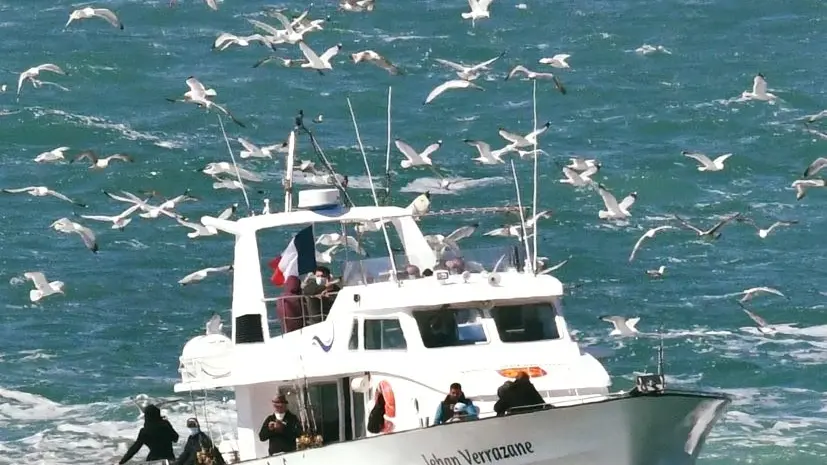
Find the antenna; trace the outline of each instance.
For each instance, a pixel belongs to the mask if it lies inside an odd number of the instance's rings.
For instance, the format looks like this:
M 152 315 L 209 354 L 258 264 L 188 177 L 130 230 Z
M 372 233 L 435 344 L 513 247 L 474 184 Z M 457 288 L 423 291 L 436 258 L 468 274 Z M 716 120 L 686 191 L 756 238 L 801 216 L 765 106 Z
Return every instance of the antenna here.
M 240 184 L 243 195 L 248 212 L 252 215 L 256 214 L 252 209 L 250 203 L 243 181 L 239 172 L 237 164 L 222 121 L 220 114 L 216 113 L 217 118 L 222 132 L 223 137 L 225 142 L 233 164 L 233 166 L 236 171 L 238 181 Z
M 512 174 L 515 186 L 516 194 L 520 216 L 520 218 L 522 233 L 521 235 L 525 246 L 527 258 L 531 257 L 528 241 L 527 234 L 524 210 L 522 204 L 519 184 L 518 179 L 516 173 L 513 157 L 510 161 Z
M 390 171 L 391 136 L 391 125 L 392 91 L 392 87 L 389 85 L 388 92 L 387 117 L 387 146 L 386 153 L 385 176 L 385 188 L 384 197 L 382 203 L 383 205 L 387 205 L 390 199 L 391 178 Z
M 539 156 L 538 151 L 538 136 L 535 135 L 533 148 L 534 152 L 533 169 L 533 187 L 532 210 L 532 214 L 534 218 L 532 243 L 534 254 L 526 257 L 531 259 L 531 272 L 536 275 L 538 267 L 537 262 L 538 251 L 537 246 L 538 226 L 539 220 L 536 216 L 538 212 L 538 160 Z M 533 87 L 532 95 L 533 111 L 533 131 L 537 131 L 537 86 L 536 79 L 532 79 Z
M 285 176 L 284 181 L 285 196 L 284 203 L 284 211 L 289 213 L 292 209 L 293 177 L 293 173 L 295 161 L 296 128 L 295 128 L 290 131 L 288 139 L 288 151 Z
M 664 376 L 663 383 L 665 388 L 664 364 L 664 342 L 662 326 L 659 330 L 659 335 L 660 337 L 658 351 L 658 376 Z
M 346 99 L 354 127 L 359 148 L 362 155 L 372 195 L 376 206 L 379 207 L 378 199 L 366 155 L 360 135 L 354 111 L 349 97 L 346 98 Z M 383 234 L 388 251 L 392 270 L 393 270 L 392 277 L 393 280 L 398 283 L 397 275 L 398 271 L 395 261 L 385 222 L 380 222 Z
M 315 137 L 311 131 L 303 124 L 303 111 L 299 109 L 299 112 L 295 119 L 297 129 L 303 130 L 310 138 L 314 151 L 328 172 L 332 173 L 333 183 L 343 194 L 347 202 L 351 207 L 355 205 L 347 192 L 346 187 L 337 179 L 335 171 L 317 142 Z

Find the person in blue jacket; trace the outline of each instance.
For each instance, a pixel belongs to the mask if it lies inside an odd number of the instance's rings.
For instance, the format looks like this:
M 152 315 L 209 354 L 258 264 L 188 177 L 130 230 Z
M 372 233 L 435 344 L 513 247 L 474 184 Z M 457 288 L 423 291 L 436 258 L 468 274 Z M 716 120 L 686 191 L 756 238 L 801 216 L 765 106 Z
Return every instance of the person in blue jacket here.
M 454 406 L 457 404 L 463 404 L 465 407 L 465 419 L 476 419 L 480 411 L 473 405 L 472 401 L 466 398 L 459 383 L 452 383 L 448 394 L 445 398 L 439 405 L 434 418 L 434 424 L 439 425 L 447 422 L 456 414 Z

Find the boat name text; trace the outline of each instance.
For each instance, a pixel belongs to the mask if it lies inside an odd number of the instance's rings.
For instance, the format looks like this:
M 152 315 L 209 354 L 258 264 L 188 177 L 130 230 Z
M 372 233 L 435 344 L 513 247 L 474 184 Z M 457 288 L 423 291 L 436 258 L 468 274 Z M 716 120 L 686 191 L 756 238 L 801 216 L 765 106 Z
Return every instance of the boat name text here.
M 526 455 L 534 454 L 533 444 L 529 441 L 495 446 L 489 448 L 473 451 L 469 449 L 457 450 L 457 455 L 450 455 L 439 457 L 434 453 L 430 453 L 431 457 L 427 457 L 423 453 L 421 456 L 426 465 L 479 465 L 497 462 L 515 458 Z

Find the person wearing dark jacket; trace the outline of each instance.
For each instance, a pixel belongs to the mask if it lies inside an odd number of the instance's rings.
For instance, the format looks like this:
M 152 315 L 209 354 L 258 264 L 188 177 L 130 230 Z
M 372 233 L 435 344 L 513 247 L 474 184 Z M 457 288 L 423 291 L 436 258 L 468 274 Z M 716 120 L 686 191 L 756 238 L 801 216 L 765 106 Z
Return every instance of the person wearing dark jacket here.
M 209 436 L 200 430 L 200 426 L 196 418 L 189 418 L 186 424 L 190 434 L 183 450 L 175 462 L 175 465 L 195 465 L 199 464 L 198 455 L 199 452 L 209 455 L 213 460 L 214 465 L 226 465 L 219 451 L 215 448 Z
M 301 280 L 295 276 L 289 276 L 285 282 L 284 290 L 277 303 L 277 313 L 281 323 L 283 334 L 300 329 L 304 326 L 304 309 L 301 285 Z
M 531 382 L 528 373 L 524 372 L 520 372 L 513 382 L 506 382 L 498 391 L 499 400 L 495 404 L 494 409 L 498 417 L 502 416 L 510 409 L 520 407 L 538 406 L 545 404 L 543 397 L 538 392 Z
M 283 452 L 291 452 L 296 450 L 296 439 L 301 435 L 301 426 L 298 417 L 287 409 L 287 398 L 283 395 L 278 395 L 272 401 L 274 408 L 274 413 L 268 416 L 264 421 L 259 433 L 259 438 L 262 442 L 269 441 L 268 450 L 268 454 L 272 455 Z
M 313 276 L 309 277 L 302 291 L 303 295 L 307 296 L 306 300 L 307 312 L 307 325 L 318 323 L 324 321 L 332 306 L 338 293 L 341 289 L 337 282 L 334 282 L 330 269 L 325 266 L 318 266 L 315 270 Z
M 478 412 L 472 401 L 466 398 L 462 389 L 460 383 L 452 383 L 450 387 L 449 393 L 439 405 L 434 417 L 434 424 L 437 425 L 447 422 L 453 417 L 456 411 L 455 404 L 462 404 L 466 415 L 470 419 L 476 418 Z
M 140 430 L 137 438 L 119 462 L 119 465 L 122 465 L 128 461 L 145 445 L 149 448 L 149 453 L 145 461 L 161 460 L 163 459 L 172 460 L 176 459 L 173 453 L 172 444 L 178 441 L 179 436 L 168 421 L 162 418 L 160 409 L 156 406 L 151 404 L 145 407 L 143 411 L 144 415 L 144 425 Z

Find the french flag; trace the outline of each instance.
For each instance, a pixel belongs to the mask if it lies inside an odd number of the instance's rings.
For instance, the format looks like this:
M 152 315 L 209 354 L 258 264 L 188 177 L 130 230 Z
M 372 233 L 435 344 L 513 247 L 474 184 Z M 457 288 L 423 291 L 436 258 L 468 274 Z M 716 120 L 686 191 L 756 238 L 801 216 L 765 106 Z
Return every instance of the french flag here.
M 312 227 L 311 225 L 302 230 L 294 236 L 282 254 L 269 262 L 269 265 L 274 272 L 271 278 L 271 282 L 276 286 L 280 287 L 284 285 L 288 277 L 293 276 L 299 277 L 303 274 L 314 271 L 317 265 L 315 254 L 315 242 Z

